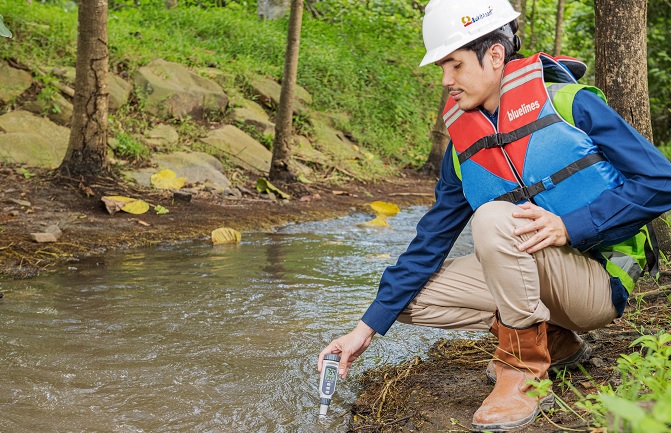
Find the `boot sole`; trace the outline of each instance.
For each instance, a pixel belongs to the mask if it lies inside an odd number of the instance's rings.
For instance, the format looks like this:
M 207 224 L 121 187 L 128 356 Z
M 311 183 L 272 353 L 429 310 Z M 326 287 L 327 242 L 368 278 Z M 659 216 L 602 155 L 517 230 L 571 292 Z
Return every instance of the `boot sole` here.
M 499 432 L 505 432 L 523 427 L 533 422 L 540 413 L 541 411 L 545 412 L 551 409 L 554 405 L 555 399 L 554 394 L 549 394 L 548 396 L 540 400 L 538 405 L 532 414 L 520 420 L 503 423 L 480 424 L 472 423 L 472 430 L 476 432 L 490 432 L 494 433 Z
M 565 368 L 570 369 L 577 368 L 578 365 L 588 360 L 592 353 L 592 348 L 587 342 L 583 342 L 583 345 L 573 354 L 566 358 L 550 364 L 549 371 L 560 371 Z M 496 375 L 487 368 L 485 371 L 486 376 L 490 383 L 495 384 L 496 382 Z

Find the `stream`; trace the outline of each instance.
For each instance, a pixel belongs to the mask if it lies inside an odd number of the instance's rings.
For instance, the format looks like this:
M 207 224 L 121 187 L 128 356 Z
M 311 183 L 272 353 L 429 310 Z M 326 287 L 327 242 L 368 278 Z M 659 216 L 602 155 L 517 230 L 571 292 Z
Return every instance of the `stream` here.
M 392 229 L 365 229 L 355 225 L 373 218 L 360 212 L 334 220 L 287 225 L 271 233 L 244 233 L 240 245 L 213 246 L 206 240 L 175 245 L 115 252 L 82 260 L 54 274 L 26 280 L 0 280 L 1 353 L 0 392 L 0 432 L 346 432 L 357 390 L 357 376 L 367 369 L 424 355 L 437 338 L 461 336 L 456 332 L 395 324 L 385 337 L 378 337 L 354 365 L 347 379 L 339 382 L 327 418 L 319 418 L 317 355 L 332 339 L 350 331 L 374 298 L 383 268 L 393 264 L 415 234 L 415 225 L 428 208 L 416 206 L 388 219 Z M 470 233 L 465 231 L 450 255 L 462 255 L 472 251 Z

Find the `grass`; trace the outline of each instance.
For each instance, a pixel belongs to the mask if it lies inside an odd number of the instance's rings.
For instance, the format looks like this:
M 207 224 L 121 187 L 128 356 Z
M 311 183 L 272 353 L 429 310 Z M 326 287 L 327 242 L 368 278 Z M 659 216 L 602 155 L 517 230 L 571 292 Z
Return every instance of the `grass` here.
M 345 118 L 338 126 L 352 135 L 360 146 L 400 166 L 418 166 L 423 160 L 414 155 L 427 155 L 430 148 L 429 131 L 436 117 L 440 95 L 439 74 L 435 68 L 417 69 L 424 47 L 418 32 L 399 31 L 394 20 L 380 18 L 372 23 L 369 17 L 343 14 L 337 22 L 326 22 L 314 19 L 306 12 L 303 24 L 298 76 L 298 83 L 313 95 L 312 109 Z M 111 71 L 133 73 L 140 67 L 157 58 L 184 64 L 195 69 L 213 67 L 232 77 L 229 85 L 238 87 L 234 90 L 244 93 L 246 82 L 255 74 L 270 76 L 280 81 L 282 77 L 288 20 L 260 21 L 252 9 L 234 3 L 222 8 L 181 7 L 169 10 L 158 3 L 154 6 L 110 8 L 108 23 Z M 63 2 L 30 5 L 16 0 L 0 0 L 0 10 L 8 27 L 12 29 L 15 38 L 0 40 L 0 58 L 11 58 L 28 65 L 32 70 L 75 65 L 77 10 Z

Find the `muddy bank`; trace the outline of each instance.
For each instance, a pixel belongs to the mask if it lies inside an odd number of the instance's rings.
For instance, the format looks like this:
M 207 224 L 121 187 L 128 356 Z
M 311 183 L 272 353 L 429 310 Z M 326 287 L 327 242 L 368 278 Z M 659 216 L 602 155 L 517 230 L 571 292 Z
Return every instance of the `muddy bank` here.
M 102 178 L 86 181 L 66 177 L 47 170 L 31 170 L 29 174 L 19 168 L 0 166 L 0 274 L 16 278 L 26 277 L 49 271 L 84 256 L 102 253 L 108 250 L 209 238 L 212 230 L 221 227 L 230 227 L 243 232 L 266 230 L 288 223 L 333 218 L 354 211 L 372 212 L 367 203 L 377 200 L 389 201 L 402 206 L 432 204 L 435 179 L 408 170 L 401 176 L 374 183 L 351 183 L 335 185 L 295 183 L 282 187 L 293 196 L 291 200 L 272 199 L 256 192 L 251 182 L 241 183 L 248 192 L 241 197 L 226 197 L 211 191 L 201 190 L 188 201 L 177 199 L 169 192 L 137 187 L 113 178 Z M 120 195 L 141 199 L 152 205 L 160 205 L 169 210 L 169 214 L 159 215 L 151 211 L 141 215 L 118 212 L 110 216 L 100 197 Z M 43 231 L 56 224 L 63 233 L 56 243 L 38 243 L 33 241 L 29 234 Z
M 485 369 L 496 348 L 495 337 L 487 335 L 482 340 L 439 340 L 431 348 L 426 359 L 414 358 L 401 364 L 368 371 L 359 379 L 363 390 L 353 406 L 353 421 L 349 432 L 366 433 L 417 432 L 469 432 L 473 414 L 494 387 L 485 377 Z M 602 432 L 618 430 L 594 426 L 590 413 L 572 406 L 579 394 L 586 395 L 597 392 L 600 386 L 610 384 L 614 389 L 623 381 L 616 369 L 618 356 L 636 351 L 641 347 L 630 347 L 631 343 L 644 333 L 653 335 L 668 330 L 671 323 L 671 309 L 669 304 L 671 276 L 666 270 L 658 283 L 649 278 L 641 279 L 623 316 L 604 328 L 580 335 L 594 348 L 591 359 L 584 364 L 582 370 L 564 371 L 551 374 L 553 389 L 558 398 L 553 411 L 538 418 L 532 425 L 518 431 L 526 433 L 570 432 Z M 559 399 L 565 402 L 572 410 L 562 407 Z

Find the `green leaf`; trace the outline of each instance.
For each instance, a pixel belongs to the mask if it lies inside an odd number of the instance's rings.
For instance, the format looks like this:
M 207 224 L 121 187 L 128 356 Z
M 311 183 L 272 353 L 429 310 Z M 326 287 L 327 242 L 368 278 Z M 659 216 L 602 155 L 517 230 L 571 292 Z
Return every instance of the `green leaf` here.
M 157 215 L 161 215 L 169 213 L 169 210 L 166 208 L 160 205 L 157 205 L 153 207 Z
M 11 32 L 4 24 L 3 18 L 1 14 L 0 16 L 0 36 L 5 37 L 12 38 L 12 36 L 13 36 Z
M 256 190 L 263 193 L 264 192 L 266 193 L 271 192 L 278 195 L 282 198 L 287 200 L 291 198 L 288 194 L 282 191 L 273 185 L 267 180 L 263 178 L 259 178 L 255 185 Z

